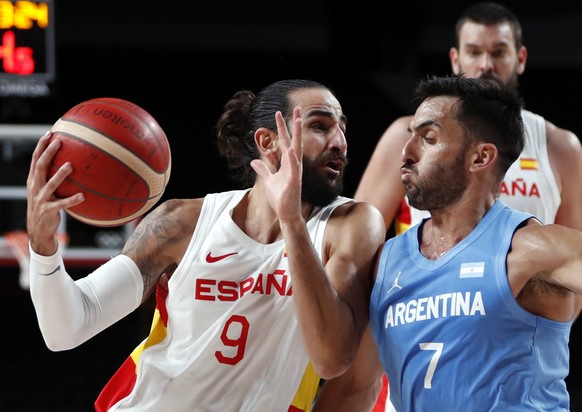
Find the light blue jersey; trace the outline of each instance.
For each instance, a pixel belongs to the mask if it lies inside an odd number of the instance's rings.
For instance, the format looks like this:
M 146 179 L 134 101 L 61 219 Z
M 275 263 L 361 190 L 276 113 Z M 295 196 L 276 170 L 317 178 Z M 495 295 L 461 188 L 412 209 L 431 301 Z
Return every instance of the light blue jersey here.
M 390 382 L 390 398 L 398 412 L 417 411 L 569 411 L 569 396 L 565 384 L 569 363 L 568 345 L 571 322 L 556 322 L 530 313 L 521 307 L 514 298 L 507 278 L 506 259 L 515 229 L 532 215 L 510 209 L 498 200 L 473 231 L 450 251 L 437 260 L 426 259 L 419 251 L 419 230 L 423 222 L 403 234 L 387 241 L 383 248 L 377 278 L 371 295 L 370 312 L 372 333 L 379 350 L 380 358 Z

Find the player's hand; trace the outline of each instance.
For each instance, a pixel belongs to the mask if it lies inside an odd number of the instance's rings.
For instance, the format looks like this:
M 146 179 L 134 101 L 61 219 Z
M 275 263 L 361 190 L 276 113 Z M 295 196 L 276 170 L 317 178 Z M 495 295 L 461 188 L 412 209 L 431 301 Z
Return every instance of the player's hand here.
M 60 210 L 80 204 L 84 199 L 84 195 L 80 192 L 68 198 L 60 199 L 55 194 L 55 190 L 66 178 L 72 171 L 72 166 L 67 161 L 49 180 L 47 177 L 51 161 L 61 146 L 61 142 L 56 139 L 51 141 L 51 135 L 48 131 L 39 141 L 33 153 L 29 173 L 27 179 L 27 229 L 32 248 L 37 253 L 47 256 L 55 253 L 58 245 L 57 230 L 61 220 Z
M 301 109 L 297 106 L 293 111 L 293 120 L 292 125 L 293 135 L 291 136 L 281 112 L 275 113 L 278 132 L 278 142 L 281 155 L 279 170 L 273 173 L 262 160 L 256 159 L 251 162 L 252 167 L 263 180 L 269 202 L 281 221 L 286 221 L 301 218 L 302 159 L 303 155 Z

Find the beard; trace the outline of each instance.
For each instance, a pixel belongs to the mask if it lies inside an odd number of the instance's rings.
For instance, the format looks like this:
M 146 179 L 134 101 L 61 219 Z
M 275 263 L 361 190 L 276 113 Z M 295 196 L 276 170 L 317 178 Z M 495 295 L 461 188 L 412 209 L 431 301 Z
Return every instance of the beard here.
M 302 189 L 301 197 L 302 201 L 317 207 L 323 207 L 328 205 L 338 197 L 343 191 L 343 179 L 345 167 L 340 171 L 339 176 L 331 178 L 320 171 L 321 166 L 340 157 L 347 163 L 345 155 L 336 153 L 332 153 L 314 160 L 303 158 Z
M 517 73 L 514 72 L 505 82 L 496 75 L 492 73 L 484 73 L 478 77 L 481 79 L 485 79 L 492 80 L 496 81 L 506 87 L 516 92 L 518 91 L 519 82 L 518 81 L 518 77 Z
M 424 178 L 419 178 L 417 183 L 413 186 L 406 186 L 409 204 L 413 207 L 420 210 L 434 210 L 442 208 L 455 203 L 461 198 L 467 185 L 467 179 L 463 162 L 453 160 L 445 164 L 441 163 L 435 165 L 431 165 Z M 418 168 L 409 164 L 409 168 L 416 173 Z

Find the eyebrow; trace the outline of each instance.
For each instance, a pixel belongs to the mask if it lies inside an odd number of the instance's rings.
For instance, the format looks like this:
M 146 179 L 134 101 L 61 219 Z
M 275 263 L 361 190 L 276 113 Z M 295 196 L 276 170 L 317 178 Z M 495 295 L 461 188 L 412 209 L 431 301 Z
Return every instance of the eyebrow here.
M 330 118 L 335 119 L 335 117 L 334 113 L 328 110 L 318 109 L 315 109 L 311 110 L 307 113 L 307 117 L 318 116 L 322 116 Z M 339 116 L 340 123 L 341 122 L 345 124 L 347 121 L 347 116 L 343 114 Z
M 413 128 L 412 124 L 408 126 L 407 130 L 410 132 L 411 132 L 414 130 L 418 130 L 428 126 L 437 125 L 435 126 L 440 127 L 439 123 L 433 120 L 425 120 L 417 125 L 417 126 Z
M 498 42 L 494 44 L 493 43 L 493 48 L 496 49 L 502 48 L 507 49 L 511 47 L 511 42 L 505 41 L 506 40 L 502 40 Z M 463 45 L 464 50 L 465 49 L 483 49 L 484 47 L 485 46 L 473 43 L 467 43 Z

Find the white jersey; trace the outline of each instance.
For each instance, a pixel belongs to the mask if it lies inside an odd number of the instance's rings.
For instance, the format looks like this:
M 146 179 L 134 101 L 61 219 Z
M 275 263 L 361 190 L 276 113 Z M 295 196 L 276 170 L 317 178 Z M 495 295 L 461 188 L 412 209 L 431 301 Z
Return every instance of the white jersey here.
M 168 295 L 166 299 L 167 329 L 165 336 L 153 345 L 145 345 L 137 363 L 137 375 L 133 389 L 112 407 L 111 411 L 218 412 L 232 411 L 281 412 L 289 410 L 309 361 L 298 327 L 292 300 L 292 276 L 289 272 L 284 240 L 268 244 L 261 244 L 247 236 L 231 219 L 232 211 L 245 195 L 246 189 L 206 195 L 195 231 L 184 257 L 170 279 Z M 308 230 L 316 250 L 321 254 L 324 230 L 334 208 L 350 199 L 341 197 L 328 206 L 314 211 L 307 224 Z
M 550 164 L 547 147 L 546 125 L 543 117 L 526 110 L 521 110 L 525 133 L 525 141 L 524 148 L 518 160 L 511 165 L 506 174 L 501 186 L 500 199 L 507 205 L 513 208 L 533 215 L 546 224 L 554 223 L 561 201 L 558 185 Z M 409 227 L 419 223 L 424 217 L 428 217 L 430 213 L 410 207 L 410 222 Z M 405 223 L 401 216 L 400 210 L 398 220 Z M 401 228 L 397 233 L 402 233 Z M 401 223 L 398 227 L 402 227 Z

